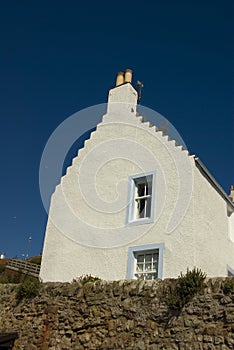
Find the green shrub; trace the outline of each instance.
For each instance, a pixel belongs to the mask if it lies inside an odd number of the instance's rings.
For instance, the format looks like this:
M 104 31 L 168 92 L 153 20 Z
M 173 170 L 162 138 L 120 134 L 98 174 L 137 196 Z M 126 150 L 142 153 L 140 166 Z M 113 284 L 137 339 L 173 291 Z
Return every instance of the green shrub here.
M 175 284 L 171 287 L 166 299 L 166 301 L 170 309 L 177 309 L 181 310 L 185 304 L 191 300 L 196 294 L 201 292 L 204 290 L 206 274 L 199 269 L 195 268 L 191 271 L 187 269 L 187 273 L 185 275 L 181 274 L 178 278 Z
M 40 282 L 37 280 L 30 278 L 26 278 L 18 287 L 17 289 L 16 296 L 18 300 L 22 300 L 24 298 L 28 298 L 26 299 L 32 298 L 38 295 L 40 287 Z
M 166 302 L 169 308 L 173 310 L 180 309 L 184 306 L 184 304 L 179 293 L 178 292 L 177 285 L 174 285 L 170 287 L 169 292 L 167 295 L 166 300 Z
M 223 289 L 224 294 L 228 295 L 229 294 L 234 293 L 234 277 L 231 278 L 226 280 L 225 280 L 224 284 Z
M 73 282 L 77 282 L 78 281 L 83 285 L 89 282 L 93 282 L 92 283 L 98 280 L 100 280 L 100 278 L 89 275 L 83 275 L 77 278 L 78 279 L 73 280 Z

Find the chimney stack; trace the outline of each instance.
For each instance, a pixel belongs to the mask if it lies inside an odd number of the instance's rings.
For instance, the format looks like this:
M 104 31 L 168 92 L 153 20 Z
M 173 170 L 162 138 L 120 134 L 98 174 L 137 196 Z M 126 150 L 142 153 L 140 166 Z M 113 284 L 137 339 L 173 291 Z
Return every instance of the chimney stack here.
M 119 72 L 117 73 L 116 82 L 116 87 L 121 85 L 125 83 L 132 83 L 132 70 L 130 69 L 126 69 L 125 72 Z

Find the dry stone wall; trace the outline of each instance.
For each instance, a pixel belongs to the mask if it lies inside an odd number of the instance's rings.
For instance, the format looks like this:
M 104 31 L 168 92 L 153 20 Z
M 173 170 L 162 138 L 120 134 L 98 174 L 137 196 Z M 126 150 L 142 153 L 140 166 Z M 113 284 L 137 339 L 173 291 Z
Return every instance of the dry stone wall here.
M 116 281 L 112 282 L 98 281 L 94 283 L 88 283 L 83 286 L 78 282 L 70 283 L 46 283 L 42 285 L 38 296 L 18 302 L 16 298 L 16 285 L 0 285 L 0 332 L 18 332 L 19 337 L 15 342 L 14 349 L 37 350 L 100 349 L 125 349 L 148 350 L 168 349 L 191 350 L 211 350 L 215 349 L 224 350 L 234 348 L 234 294 L 225 295 L 222 290 L 225 279 L 219 278 L 208 280 L 206 289 L 202 295 L 197 295 L 179 312 L 169 310 L 165 301 L 165 295 L 172 281 L 168 280 L 151 282 L 152 281 Z

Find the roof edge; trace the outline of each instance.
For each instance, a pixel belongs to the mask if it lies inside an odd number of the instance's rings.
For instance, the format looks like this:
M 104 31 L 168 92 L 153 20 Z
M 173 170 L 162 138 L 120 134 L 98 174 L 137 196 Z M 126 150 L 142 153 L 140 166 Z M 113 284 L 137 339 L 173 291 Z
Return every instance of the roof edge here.
M 195 157 L 195 163 L 197 167 L 202 174 L 209 182 L 213 187 L 227 203 L 234 212 L 234 204 L 230 199 L 227 194 L 211 174 L 204 164 L 202 162 L 198 157 Z

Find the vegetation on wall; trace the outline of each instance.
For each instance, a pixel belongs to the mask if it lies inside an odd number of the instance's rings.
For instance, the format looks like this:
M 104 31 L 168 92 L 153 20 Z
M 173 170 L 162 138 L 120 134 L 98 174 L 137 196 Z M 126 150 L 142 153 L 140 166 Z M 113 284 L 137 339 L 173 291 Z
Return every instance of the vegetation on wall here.
M 83 285 L 89 282 L 93 282 L 92 283 L 96 281 L 100 280 L 100 278 L 89 275 L 83 275 L 73 280 L 73 282 L 79 282 Z
M 28 298 L 32 298 L 38 295 L 40 288 L 41 284 L 38 280 L 30 278 L 25 278 L 23 282 L 19 285 L 16 292 L 16 296 L 18 300 L 19 301 L 25 298 L 30 299 Z
M 230 278 L 226 280 L 225 280 L 224 284 L 223 289 L 224 294 L 228 295 L 234 293 L 234 277 L 232 277 Z
M 176 281 L 174 285 L 170 287 L 169 292 L 166 298 L 166 301 L 170 309 L 175 310 L 181 310 L 185 304 L 189 302 L 197 293 L 202 293 L 205 286 L 205 282 L 206 274 L 199 269 L 195 268 L 192 270 L 187 269 L 187 273 L 185 275 L 181 274 Z

